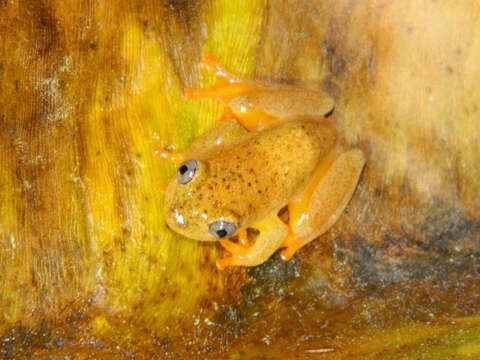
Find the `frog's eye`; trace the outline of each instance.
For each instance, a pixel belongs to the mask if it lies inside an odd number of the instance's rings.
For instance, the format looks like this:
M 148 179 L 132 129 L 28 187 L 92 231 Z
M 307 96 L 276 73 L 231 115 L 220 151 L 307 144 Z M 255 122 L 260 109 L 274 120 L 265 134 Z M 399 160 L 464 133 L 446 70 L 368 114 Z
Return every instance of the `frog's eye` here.
M 191 159 L 193 160 L 188 160 L 181 164 L 178 169 L 177 173 L 177 177 L 178 183 L 183 185 L 187 184 L 191 181 L 194 176 L 199 164 L 197 160 Z
M 216 221 L 209 224 L 209 233 L 216 238 L 219 239 L 227 238 L 233 236 L 237 228 L 237 227 L 234 223 L 222 220 L 218 221 Z

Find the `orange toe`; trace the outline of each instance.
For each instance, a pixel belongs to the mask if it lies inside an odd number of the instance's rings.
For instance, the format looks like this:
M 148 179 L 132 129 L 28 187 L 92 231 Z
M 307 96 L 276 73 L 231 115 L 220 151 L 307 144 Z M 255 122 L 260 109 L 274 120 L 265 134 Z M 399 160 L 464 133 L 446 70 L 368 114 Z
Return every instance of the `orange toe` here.
M 282 260 L 287 261 L 291 259 L 294 255 L 304 244 L 304 243 L 303 239 L 299 237 L 295 237 L 295 234 L 289 228 L 289 232 L 287 236 L 280 247 L 285 247 L 285 248 L 282 252 L 281 250 L 280 256 Z
M 242 246 L 227 239 L 221 239 L 223 240 L 219 240 L 219 242 L 222 247 L 233 255 L 240 256 L 246 256 L 248 251 L 248 249 Z
M 177 164 L 178 165 L 184 162 L 185 158 L 184 154 L 179 153 L 177 154 L 173 154 L 165 149 L 165 148 L 156 146 L 158 147 L 155 147 L 153 152 L 154 156 L 160 157 L 166 161 Z
M 288 233 L 287 235 L 280 246 L 281 247 L 289 247 L 295 240 L 295 235 L 292 231 L 290 227 L 288 227 Z
M 234 82 L 239 79 L 234 75 L 227 71 L 216 59 L 214 55 L 210 54 L 206 54 L 204 58 L 204 62 L 210 67 L 216 71 L 216 75 L 225 78 L 229 80 L 229 82 Z
M 167 191 L 168 186 L 170 182 L 170 181 L 167 182 L 161 185 L 160 190 L 163 194 L 164 193 Z
M 196 95 L 196 90 L 191 88 L 187 88 L 186 90 L 185 88 L 184 95 L 185 97 L 190 100 L 196 98 L 195 93 Z
M 298 249 L 294 247 L 287 247 L 287 248 L 282 251 L 281 251 L 280 255 L 281 259 L 285 261 L 289 261 L 294 255 Z
M 223 239 L 219 240 L 220 245 L 227 251 L 232 255 L 226 258 L 218 259 L 217 258 L 216 265 L 219 270 L 222 270 L 229 266 L 235 266 L 242 265 L 248 255 L 250 249 L 247 245 L 248 243 L 247 230 L 243 229 L 238 232 L 238 242 L 233 242 L 228 239 Z
M 224 115 L 219 119 L 219 122 L 223 122 L 232 119 L 236 118 L 235 117 L 234 113 L 230 110 L 228 108 Z

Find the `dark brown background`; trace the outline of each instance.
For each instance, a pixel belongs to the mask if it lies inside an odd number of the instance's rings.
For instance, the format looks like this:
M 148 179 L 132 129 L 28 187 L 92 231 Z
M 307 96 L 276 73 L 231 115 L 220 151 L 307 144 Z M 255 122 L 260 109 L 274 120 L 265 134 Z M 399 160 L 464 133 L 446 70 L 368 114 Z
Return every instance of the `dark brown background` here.
M 134 358 L 269 359 L 288 358 L 337 359 L 380 358 L 461 358 L 480 354 L 478 319 L 480 136 L 480 6 L 476 0 L 455 2 L 445 0 L 405 1 L 368 0 L 266 1 L 62 1 L 0 0 L 0 308 L 0 358 Z M 347 210 L 330 232 L 301 250 L 289 264 L 275 257 L 259 268 L 217 271 L 213 263 L 222 251 L 213 244 L 201 244 L 180 237 L 166 229 L 162 218 L 163 198 L 158 189 L 174 170 L 151 156 L 154 145 L 168 145 L 180 150 L 215 123 L 224 110 L 213 101 L 187 102 L 182 95 L 185 87 L 202 87 L 212 82 L 212 74 L 200 61 L 205 52 L 213 53 L 230 71 L 246 77 L 324 89 L 336 98 L 335 114 L 344 143 L 362 148 L 369 157 L 360 184 Z

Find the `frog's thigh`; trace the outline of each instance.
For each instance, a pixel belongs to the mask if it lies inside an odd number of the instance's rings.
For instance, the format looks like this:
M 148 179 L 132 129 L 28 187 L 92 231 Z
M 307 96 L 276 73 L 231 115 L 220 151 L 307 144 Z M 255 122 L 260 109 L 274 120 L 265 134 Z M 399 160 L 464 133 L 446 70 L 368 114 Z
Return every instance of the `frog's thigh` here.
M 357 185 L 365 160 L 363 152 L 358 149 L 354 149 L 347 152 L 340 154 L 334 161 L 323 176 L 315 177 L 317 184 L 308 184 L 315 187 L 312 190 L 304 193 L 309 197 L 289 204 L 290 223 L 291 231 L 295 234 L 288 245 L 286 243 L 287 249 L 282 255 L 287 259 L 291 257 L 297 250 L 315 238 L 326 232 L 337 220 L 350 200 Z
M 322 117 L 334 108 L 334 101 L 330 96 L 324 93 L 310 90 L 290 88 L 291 89 L 262 89 L 237 96 L 231 99 L 229 106 L 238 119 L 248 130 L 253 131 L 261 130 L 266 127 L 279 121 L 284 121 L 295 118 L 299 116 Z
M 285 117 L 298 115 L 323 116 L 331 111 L 334 106 L 334 99 L 324 92 L 298 88 L 291 87 L 287 88 L 269 89 L 267 88 L 237 96 L 231 100 L 230 105 L 232 109 L 238 116 L 247 115 L 249 111 L 255 111 L 259 114 L 264 114 L 276 119 Z
M 270 257 L 280 246 L 288 233 L 288 228 L 278 217 L 276 213 L 253 228 L 257 229 L 260 232 L 252 246 L 248 247 L 241 247 L 240 245 L 232 246 L 230 242 L 221 243 L 227 250 L 231 252 L 231 257 L 221 259 L 217 260 L 217 266 L 219 269 L 223 269 L 228 266 L 254 266 L 262 263 Z

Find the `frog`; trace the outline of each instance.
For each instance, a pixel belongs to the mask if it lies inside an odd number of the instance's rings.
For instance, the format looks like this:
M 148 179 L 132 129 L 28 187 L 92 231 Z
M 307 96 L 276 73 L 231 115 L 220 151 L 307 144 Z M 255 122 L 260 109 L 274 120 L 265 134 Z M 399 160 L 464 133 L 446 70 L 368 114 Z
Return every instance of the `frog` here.
M 334 100 L 326 92 L 287 85 L 244 79 L 229 72 L 210 54 L 204 58 L 206 64 L 215 71 L 215 81 L 211 87 L 202 89 L 186 89 L 184 95 L 189 100 L 215 98 L 225 106 L 225 113 L 215 127 L 200 136 L 183 152 L 174 154 L 161 147 L 155 147 L 154 155 L 177 165 L 177 174 L 164 185 L 164 217 L 169 228 L 182 235 L 198 241 L 218 241 L 229 255 L 216 261 L 217 268 L 221 270 L 231 266 L 256 266 L 266 261 L 279 249 L 281 259 L 289 261 L 299 249 L 328 231 L 342 214 L 354 193 L 366 161 L 363 151 L 357 148 L 347 149 L 341 144 L 333 112 Z

